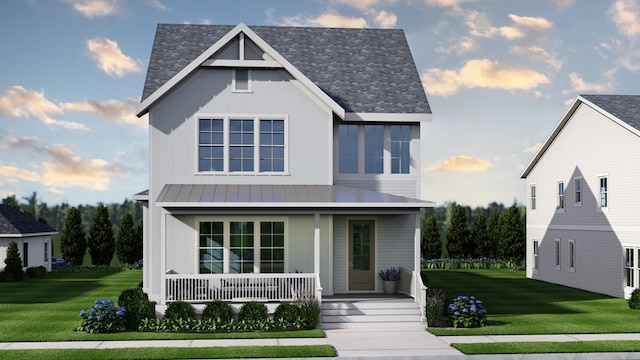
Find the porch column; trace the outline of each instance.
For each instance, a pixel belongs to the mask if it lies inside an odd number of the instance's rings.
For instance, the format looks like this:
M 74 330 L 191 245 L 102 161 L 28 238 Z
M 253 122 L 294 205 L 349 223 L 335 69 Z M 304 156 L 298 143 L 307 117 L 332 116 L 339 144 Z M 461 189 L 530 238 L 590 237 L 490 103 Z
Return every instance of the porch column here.
M 167 238 L 166 233 L 167 232 L 166 225 L 166 220 L 167 212 L 165 208 L 161 208 L 160 213 L 160 238 L 161 236 L 160 245 L 160 294 L 161 298 L 160 301 L 160 305 L 166 305 L 166 242 Z
M 315 212 L 314 216 L 314 220 L 315 224 L 314 229 L 314 273 L 319 275 L 320 271 L 320 214 Z
M 420 264 L 421 256 L 421 213 L 419 209 L 415 216 L 415 220 L 414 243 L 414 270 L 419 276 L 421 267 L 421 262 Z

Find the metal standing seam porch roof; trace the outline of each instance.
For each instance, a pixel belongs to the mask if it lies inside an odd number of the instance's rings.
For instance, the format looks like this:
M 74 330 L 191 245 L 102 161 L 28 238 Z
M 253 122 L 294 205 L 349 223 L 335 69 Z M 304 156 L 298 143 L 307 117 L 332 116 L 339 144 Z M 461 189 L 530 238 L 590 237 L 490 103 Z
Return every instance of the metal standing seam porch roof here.
M 359 189 L 338 185 L 235 185 L 201 184 L 169 184 L 164 186 L 156 201 L 156 206 L 167 207 L 218 207 L 238 208 L 242 207 L 261 208 L 406 208 L 420 208 L 433 206 L 433 202 Z

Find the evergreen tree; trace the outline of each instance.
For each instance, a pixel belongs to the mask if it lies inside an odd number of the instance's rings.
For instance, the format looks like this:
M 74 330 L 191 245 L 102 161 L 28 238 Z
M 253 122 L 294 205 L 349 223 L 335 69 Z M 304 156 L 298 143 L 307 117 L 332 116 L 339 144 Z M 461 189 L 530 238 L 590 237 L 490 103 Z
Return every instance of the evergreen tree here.
M 423 242 L 422 257 L 426 259 L 430 259 L 439 258 L 442 256 L 442 243 L 436 217 L 433 215 L 427 218 L 426 224 L 423 236 Z
M 500 238 L 498 243 L 502 259 L 512 261 L 519 263 L 524 259 L 525 253 L 525 228 L 521 218 L 520 211 L 516 205 L 513 205 L 500 215 L 499 224 L 499 234 Z
M 490 212 L 489 217 L 487 223 L 487 234 L 490 241 L 492 245 L 493 252 L 491 256 L 487 255 L 485 256 L 489 257 L 494 258 L 501 258 L 501 253 L 498 248 L 499 246 L 500 233 L 499 232 L 499 225 L 500 213 L 494 210 Z
M 94 223 L 89 232 L 88 246 L 93 265 L 109 265 L 113 257 L 115 250 L 115 243 L 112 226 L 112 223 L 109 217 L 108 209 L 103 204 L 99 204 L 95 209 L 93 220 Z
M 447 242 L 449 257 L 454 258 L 462 258 L 469 257 L 470 253 L 470 241 L 469 243 L 470 234 L 467 222 L 467 212 L 465 207 L 457 205 L 452 209 L 451 224 L 447 233 Z
M 23 268 L 23 263 L 19 253 L 17 243 L 11 240 L 7 249 L 5 261 L 5 266 L 2 277 L 6 280 L 11 281 L 18 281 L 23 279 L 25 275 Z
M 133 264 L 142 258 L 142 243 L 138 241 L 137 234 L 133 222 L 133 216 L 129 213 L 122 214 L 121 220 L 116 242 L 116 250 L 119 261 L 123 264 Z
M 471 232 L 471 237 L 475 244 L 475 254 L 473 254 L 473 257 L 483 257 L 494 258 L 494 246 L 488 231 L 487 226 L 487 221 L 484 215 L 480 214 L 475 217 L 473 225 Z
M 82 227 L 82 222 L 81 215 L 78 209 L 74 207 L 70 207 L 67 212 L 61 237 L 61 249 L 62 257 L 74 265 L 82 265 L 86 251 L 87 243 L 84 231 Z

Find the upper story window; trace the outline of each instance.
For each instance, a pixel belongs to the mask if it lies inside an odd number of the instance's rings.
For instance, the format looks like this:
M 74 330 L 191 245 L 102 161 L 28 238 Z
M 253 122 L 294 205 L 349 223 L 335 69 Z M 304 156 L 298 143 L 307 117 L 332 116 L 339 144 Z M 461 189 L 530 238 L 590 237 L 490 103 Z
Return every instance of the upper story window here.
M 534 184 L 530 185 L 530 210 L 536 210 L 536 186 L 537 185 Z
M 564 203 L 565 197 L 565 192 L 564 183 L 565 182 L 561 181 L 557 183 L 558 185 L 558 194 L 557 205 L 557 209 L 561 210 L 565 208 L 565 201 Z
M 236 69 L 232 72 L 234 73 L 233 84 L 233 91 L 246 92 L 250 91 L 249 70 L 247 69 Z
M 358 174 L 358 125 L 348 125 L 344 124 L 339 126 L 339 168 L 339 172 L 345 174 Z
M 365 141 L 365 174 L 379 174 L 383 173 L 384 163 L 384 125 L 364 125 Z
M 286 126 L 284 119 L 262 118 L 205 118 L 199 119 L 198 172 L 244 172 L 253 173 L 260 172 L 286 172 Z
M 576 206 L 581 205 L 582 201 L 582 178 L 577 178 L 574 180 L 575 194 L 575 204 Z
M 600 203 L 600 207 L 603 208 L 607 208 L 608 206 L 608 183 L 606 175 L 601 177 L 599 177 L 599 185 Z
M 391 125 L 391 173 L 396 174 L 408 174 L 410 171 L 410 125 Z

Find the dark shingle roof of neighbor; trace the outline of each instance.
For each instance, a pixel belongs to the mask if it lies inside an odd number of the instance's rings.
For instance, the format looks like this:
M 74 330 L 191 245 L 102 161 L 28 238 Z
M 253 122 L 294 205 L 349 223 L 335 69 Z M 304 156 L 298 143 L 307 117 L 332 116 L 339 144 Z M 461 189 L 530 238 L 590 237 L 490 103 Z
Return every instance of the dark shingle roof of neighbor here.
M 348 112 L 375 113 L 432 113 L 403 30 L 397 29 L 364 29 L 250 26 L 253 31 L 336 102 Z M 143 101 L 231 30 L 235 26 L 209 25 L 159 24 L 157 28 L 142 97 Z
M 53 234 L 58 232 L 55 229 L 45 224 L 38 221 L 32 217 L 23 213 L 22 212 L 7 205 L 0 204 L 0 235 L 38 234 L 47 233 Z
M 640 95 L 581 95 L 582 97 L 614 116 L 640 131 Z

